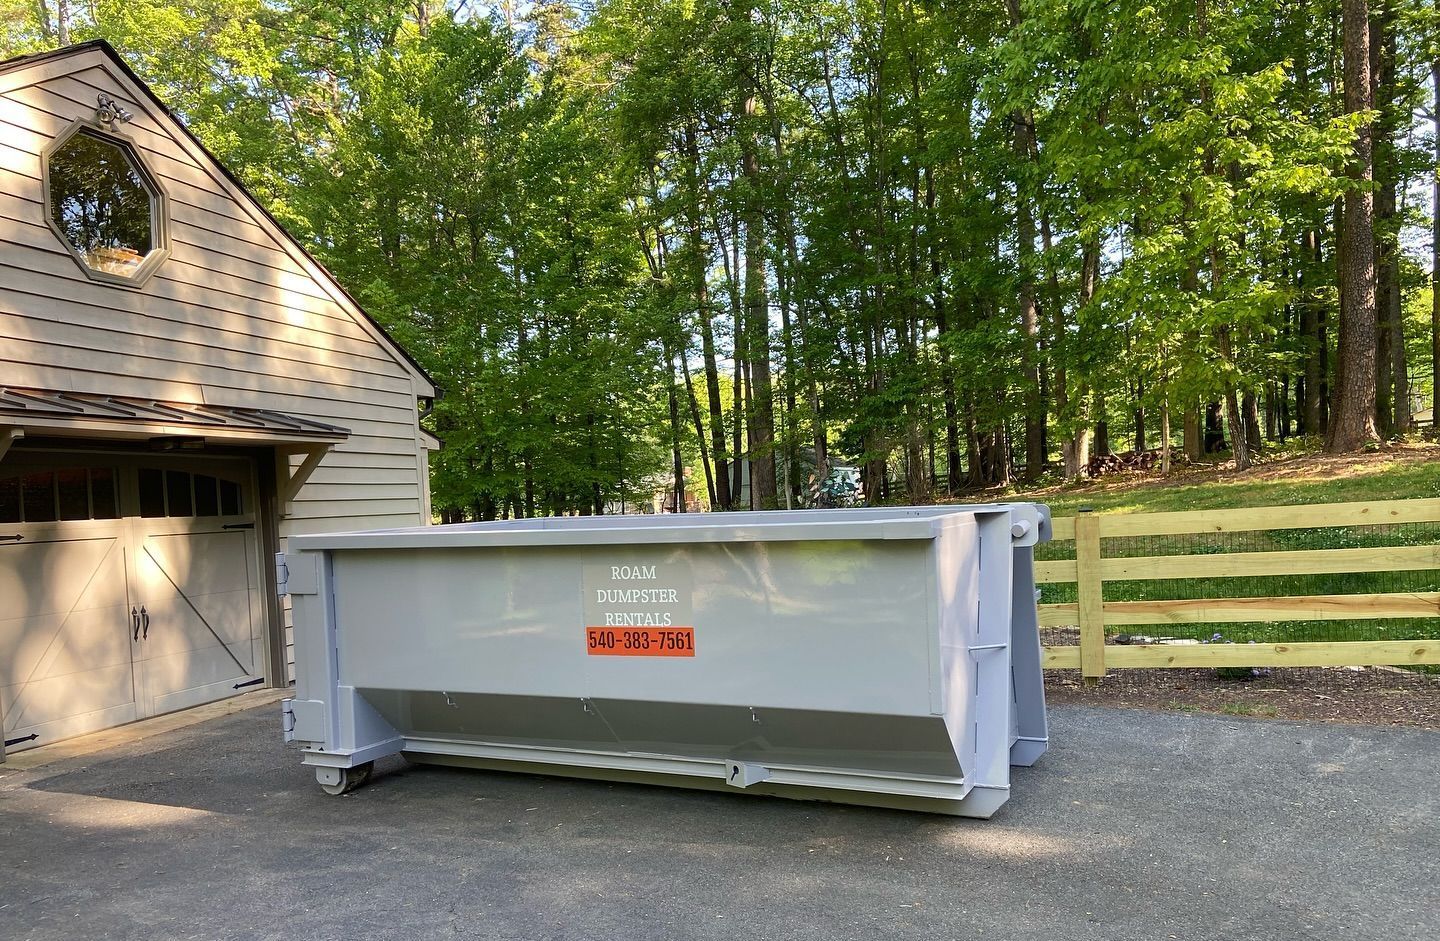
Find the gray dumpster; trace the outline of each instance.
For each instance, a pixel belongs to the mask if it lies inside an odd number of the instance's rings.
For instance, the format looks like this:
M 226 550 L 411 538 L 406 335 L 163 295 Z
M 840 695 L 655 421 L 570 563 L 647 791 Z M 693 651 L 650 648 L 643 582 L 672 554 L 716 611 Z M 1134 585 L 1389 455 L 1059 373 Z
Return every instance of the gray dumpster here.
M 374 760 L 401 751 L 409 760 L 900 807 L 988 818 L 1008 797 L 1011 765 L 1033 764 L 1047 743 L 1031 548 L 1050 532 L 1046 507 L 1019 503 L 980 506 L 543 519 L 292 537 L 286 562 L 294 619 L 296 691 L 282 706 L 286 739 L 299 743 L 325 790 L 338 794 L 364 781 Z

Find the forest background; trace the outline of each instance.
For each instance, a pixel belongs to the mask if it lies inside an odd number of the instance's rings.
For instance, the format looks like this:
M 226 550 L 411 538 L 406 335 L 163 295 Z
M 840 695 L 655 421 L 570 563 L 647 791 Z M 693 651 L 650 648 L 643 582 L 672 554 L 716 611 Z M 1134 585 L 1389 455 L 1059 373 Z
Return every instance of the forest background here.
M 1243 470 L 1264 450 L 1298 437 L 1340 453 L 1415 433 L 1436 397 L 1440 350 L 1436 265 L 1440 12 L 1416 0 L 818 0 L 609 0 L 488 5 L 459 0 L 0 0 L 0 56 L 25 54 L 92 38 L 107 39 L 204 142 L 435 376 L 446 392 L 427 421 L 447 445 L 433 458 L 433 501 L 443 520 L 615 511 L 685 487 L 710 509 L 804 506 L 833 466 L 855 466 L 871 501 L 924 502 L 1011 483 L 1080 478 L 1116 451 L 1156 471 L 1224 449 Z

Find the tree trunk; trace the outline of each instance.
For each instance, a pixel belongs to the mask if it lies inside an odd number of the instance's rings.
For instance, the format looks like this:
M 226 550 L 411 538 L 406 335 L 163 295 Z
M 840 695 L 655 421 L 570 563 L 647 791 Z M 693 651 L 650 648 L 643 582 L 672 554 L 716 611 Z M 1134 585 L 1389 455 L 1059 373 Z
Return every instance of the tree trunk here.
M 1391 426 L 1394 433 L 1403 435 L 1411 430 L 1410 390 L 1408 374 L 1408 360 L 1405 344 L 1403 306 L 1401 289 L 1397 278 L 1387 298 L 1387 308 L 1384 314 L 1389 323 L 1390 359 L 1393 381 L 1393 414 Z M 1392 264 L 1392 272 L 1399 266 Z
M 1242 401 L 1242 417 L 1247 445 L 1247 450 L 1252 457 L 1260 452 L 1263 446 L 1257 396 L 1252 392 L 1245 392 Z
M 1205 453 L 1204 441 L 1201 431 L 1200 415 L 1197 406 L 1184 409 L 1183 424 L 1183 451 L 1187 460 L 1193 463 L 1203 460 Z
M 822 485 L 829 475 L 828 443 L 815 368 L 811 355 L 811 337 L 809 327 L 808 298 L 800 297 L 794 305 L 800 352 L 794 368 L 803 369 L 807 401 L 812 429 L 812 440 L 815 456 L 815 481 Z M 782 229 L 785 242 L 784 249 L 789 273 L 788 282 L 793 286 L 795 274 L 799 269 L 798 250 L 794 221 L 787 202 L 782 217 Z M 777 155 L 781 154 L 781 141 L 782 131 L 777 118 L 772 118 Z
M 1374 129 L 1374 236 L 1376 267 L 1375 422 L 1381 436 L 1387 438 L 1395 434 L 1400 403 L 1393 395 L 1395 388 L 1395 331 L 1398 325 L 1400 291 L 1398 265 L 1397 183 L 1399 171 L 1394 136 L 1397 126 L 1394 99 L 1395 95 L 1394 0 L 1380 0 L 1380 12 L 1370 20 L 1370 64 L 1372 72 L 1374 103 L 1378 116 Z M 1392 318 L 1392 304 L 1396 315 Z
M 1134 394 L 1133 429 L 1133 451 L 1137 454 L 1147 451 L 1147 441 L 1146 414 L 1143 401 L 1144 391 L 1144 383 L 1138 381 Z
M 959 439 L 959 418 L 955 385 L 948 349 L 942 341 L 939 345 L 939 363 L 941 372 L 943 407 L 945 416 L 946 492 L 952 496 L 961 490 L 961 461 Z M 936 328 L 939 340 L 943 341 L 949 332 L 947 313 L 948 307 L 943 289 L 940 258 L 932 236 L 930 255 L 931 275 L 934 283 Z
M 740 495 L 744 485 L 743 474 L 745 450 L 743 446 L 745 425 L 743 401 L 745 370 L 744 362 L 738 350 L 735 357 L 732 393 L 732 405 L 733 461 L 732 465 L 731 508 L 739 508 Z M 749 509 L 748 503 L 742 508 Z
M 1229 427 L 1232 454 L 1238 471 L 1247 470 L 1251 465 L 1251 458 L 1248 444 L 1249 439 L 1245 426 L 1244 416 L 1241 409 L 1239 397 L 1235 389 L 1231 388 L 1225 395 L 1226 420 Z
M 1432 299 L 1431 319 L 1432 347 L 1431 353 L 1432 393 L 1432 426 L 1440 429 L 1440 171 L 1437 171 L 1432 182 L 1432 249 L 1431 253 L 1432 269 L 1431 275 Z M 1432 63 L 1431 72 L 1433 95 L 1432 107 L 1435 115 L 1434 158 L 1436 166 L 1440 169 L 1440 60 Z
M 1094 437 L 1093 452 L 1096 456 L 1108 456 L 1113 453 L 1109 438 L 1109 425 L 1107 417 L 1107 410 L 1106 397 L 1102 391 L 1097 390 L 1093 395 L 1093 406 L 1096 417 Z
M 36 5 L 41 36 L 47 40 L 53 41 L 55 37 L 54 27 L 51 19 L 47 0 L 37 0 Z M 448 509 L 442 509 L 442 522 L 451 522 L 445 516 L 452 511 Z
M 716 506 L 718 498 L 715 478 L 711 467 L 704 426 L 690 371 L 684 355 L 682 355 L 680 363 L 684 376 L 689 409 L 696 433 L 701 465 L 705 472 L 709 504 L 713 510 Z
M 1161 401 L 1160 434 L 1161 475 L 1168 475 L 1171 470 L 1172 459 L 1171 450 L 1171 436 L 1170 413 L 1168 390 Z
M 1067 384 L 1068 376 L 1064 361 L 1066 346 L 1066 321 L 1063 302 L 1061 298 L 1058 271 L 1053 259 L 1053 237 L 1048 210 L 1042 203 L 1041 212 L 1041 246 L 1045 261 L 1047 275 L 1050 331 L 1050 353 L 1053 363 L 1050 381 L 1051 395 L 1057 420 L 1065 420 L 1069 404 Z M 1070 478 L 1068 442 L 1061 440 L 1063 472 Z
M 748 412 L 750 429 L 751 504 L 756 509 L 768 510 L 777 508 L 776 469 L 774 441 L 773 399 L 770 362 L 769 313 L 763 240 L 763 215 L 758 191 L 761 181 L 752 125 L 755 118 L 756 101 L 752 90 L 744 100 L 741 134 L 743 171 L 748 185 L 745 206 L 745 234 L 744 327 L 751 379 L 752 410 Z
M 1034 281 L 1034 246 L 1036 235 L 1030 187 L 1024 183 L 1029 175 L 1021 168 L 1016 187 L 1016 261 L 1019 279 L 1017 292 L 1020 324 L 1025 340 L 1022 350 L 1025 412 L 1025 480 L 1032 483 L 1040 477 L 1045 461 L 1045 404 L 1041 393 L 1040 370 L 1041 359 L 1039 317 Z M 1020 167 L 1029 162 L 1034 149 L 1034 129 L 1030 116 L 1018 110 L 1013 116 L 1013 149 Z M 1020 0 L 1006 0 L 1011 30 L 1018 30 L 1022 22 Z
M 1100 257 L 1099 243 L 1089 239 L 1082 245 L 1081 254 L 1080 288 L 1077 307 L 1077 319 L 1080 323 L 1081 343 L 1085 342 L 1085 319 L 1088 315 L 1086 309 L 1092 300 L 1097 289 Z M 1072 435 L 1063 443 L 1064 472 L 1067 479 L 1076 479 L 1087 472 L 1090 461 L 1090 428 L 1082 420 Z M 1082 410 L 1088 396 L 1081 381 L 1075 391 L 1075 400 L 1081 403 Z
M 1267 382 L 1264 387 L 1264 423 L 1265 437 L 1272 441 L 1283 441 L 1285 436 L 1281 421 L 1283 399 L 1282 394 L 1278 392 L 1274 382 Z
M 1341 235 L 1340 294 L 1342 302 L 1335 396 L 1326 445 L 1331 454 L 1352 451 L 1379 439 L 1374 420 L 1376 387 L 1374 348 L 1376 329 L 1372 175 L 1372 130 L 1364 124 L 1357 131 L 1349 176 L 1354 184 L 1345 193 Z M 1355 114 L 1369 110 L 1372 105 L 1369 60 L 1369 13 L 1366 0 L 1342 0 L 1345 113 Z
M 1302 432 L 1308 435 L 1321 435 L 1325 432 L 1324 411 L 1326 341 L 1322 319 L 1321 301 L 1316 297 L 1307 277 L 1302 273 L 1300 328 L 1304 353 L 1303 394 L 1299 404 Z M 1320 266 L 1322 252 L 1318 232 L 1312 229 L 1305 233 L 1306 254 L 1313 267 L 1309 268 L 1311 278 Z
M 1205 404 L 1204 421 L 1203 449 L 1206 454 L 1225 450 L 1227 446 L 1225 430 L 1221 417 L 1221 404 L 1214 402 Z
M 1398 227 L 1406 215 L 1405 199 L 1396 210 L 1397 228 L 1391 247 L 1390 274 L 1392 288 L 1387 298 L 1386 310 L 1376 316 L 1384 316 L 1388 321 L 1391 346 L 1390 358 L 1393 380 L 1393 417 L 1391 425 L 1396 434 L 1407 434 L 1411 429 L 1410 394 L 1405 336 L 1402 288 L 1400 282 L 1400 255 Z M 1402 114 L 1397 104 L 1400 92 L 1397 85 L 1398 40 L 1394 0 L 1386 0 L 1387 20 L 1385 58 L 1388 73 L 1387 100 L 1390 111 L 1390 145 L 1392 172 L 1388 185 L 1392 194 L 1398 189 L 1403 191 L 1400 179 L 1399 158 L 1392 136 L 1399 132 Z
M 1318 226 L 1310 218 L 1303 231 L 1300 251 L 1296 266 L 1297 299 L 1301 356 L 1303 356 L 1303 378 L 1297 384 L 1297 429 L 1300 434 L 1318 436 L 1324 433 L 1323 413 L 1325 340 L 1321 320 L 1321 301 L 1315 291 L 1323 259 Z M 1296 51 L 1296 85 L 1302 100 L 1307 100 L 1310 93 L 1310 61 L 1309 29 L 1305 7 L 1297 7 L 1299 41 Z
M 684 498 L 684 472 L 681 448 L 681 438 L 678 395 L 676 391 L 675 368 L 675 359 L 672 351 L 667 350 L 666 355 L 669 373 L 667 385 L 671 438 L 673 485 L 676 501 L 676 513 L 685 513 Z
M 1292 419 L 1290 393 L 1290 378 L 1285 378 L 1282 383 L 1279 395 L 1279 423 L 1278 427 L 1279 439 L 1282 443 L 1289 439 L 1291 432 L 1291 425 Z
M 687 157 L 686 174 L 688 190 L 687 215 L 691 257 L 691 275 L 700 331 L 710 429 L 711 449 L 714 465 L 714 492 L 712 496 L 712 509 L 729 510 L 732 504 L 725 439 L 724 410 L 718 377 L 718 369 L 707 274 L 708 251 L 704 241 L 700 206 L 699 153 L 695 121 L 692 117 L 686 124 L 684 136 Z

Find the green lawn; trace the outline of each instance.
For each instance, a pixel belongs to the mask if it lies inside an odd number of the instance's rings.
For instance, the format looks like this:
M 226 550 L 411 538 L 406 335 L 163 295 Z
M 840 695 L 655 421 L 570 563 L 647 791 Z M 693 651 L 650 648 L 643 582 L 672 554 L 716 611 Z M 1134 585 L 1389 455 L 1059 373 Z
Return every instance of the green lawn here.
M 1393 452 L 1346 458 L 1302 455 L 1268 461 L 1246 474 L 1193 470 L 1170 481 L 1133 477 L 1014 493 L 1006 497 L 1048 503 L 1056 516 L 1072 515 L 1083 505 L 1107 514 L 1440 497 L 1440 447 L 1412 447 Z M 1440 591 L 1440 570 L 1320 575 L 1125 581 L 1105 583 L 1106 601 Z M 1440 524 L 1384 524 L 1375 526 L 1105 539 L 1106 556 L 1137 556 L 1389 546 L 1432 545 L 1440 541 Z M 1109 632 L 1206 639 L 1217 633 L 1234 642 L 1280 642 L 1440 638 L 1440 618 L 1308 622 L 1183 624 L 1109 628 Z M 1074 602 L 1074 584 L 1047 584 L 1042 587 L 1042 602 Z M 1038 547 L 1037 559 L 1074 558 L 1073 542 L 1061 542 Z
M 1233 508 L 1258 506 L 1440 497 L 1440 446 L 1412 447 L 1395 452 L 1340 459 L 1307 453 L 1264 462 L 1247 473 L 1195 471 L 1174 475 L 1170 482 L 1153 477 L 1128 476 L 1072 485 L 1013 491 L 1006 499 L 1030 499 L 1048 504 L 1056 516 L 1070 516 L 1086 505 L 1099 512 L 1150 512 Z

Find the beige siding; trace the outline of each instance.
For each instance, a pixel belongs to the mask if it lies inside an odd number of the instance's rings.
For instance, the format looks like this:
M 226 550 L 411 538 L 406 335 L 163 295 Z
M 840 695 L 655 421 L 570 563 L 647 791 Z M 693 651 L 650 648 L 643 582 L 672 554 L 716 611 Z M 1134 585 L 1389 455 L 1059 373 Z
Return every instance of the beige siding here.
M 340 293 L 175 127 L 96 50 L 0 75 L 0 383 L 272 409 L 348 427 L 352 435 L 323 461 L 297 496 L 282 534 L 420 523 L 424 514 L 426 458 L 418 432 L 414 398 L 431 390 Z M 97 92 L 109 93 L 136 116 L 122 129 L 168 197 L 170 257 L 140 289 L 107 285 L 87 279 L 44 222 L 41 154 L 74 120 L 93 117 Z
M 281 535 L 428 523 L 428 463 L 416 416 L 416 395 L 434 392 L 311 261 L 305 257 L 97 50 L 0 74 L 0 384 L 272 409 L 347 427 L 352 435 L 328 454 L 293 501 Z M 74 120 L 93 118 L 97 92 L 110 94 L 135 115 L 123 132 L 167 195 L 170 257 L 141 288 L 116 287 L 87 279 L 45 223 L 40 155 Z M 288 662 L 294 661 L 287 603 L 283 636 Z
M 297 496 L 282 534 L 410 525 L 426 520 L 426 458 L 416 429 L 415 394 L 430 391 L 318 271 L 292 249 L 264 218 L 132 88 L 112 73 L 98 52 L 75 57 L 67 72 L 51 63 L 32 77 L 6 75 L 0 96 L 0 375 L 7 384 L 274 409 L 345 426 L 352 436 L 326 457 Z M 86 279 L 44 222 L 40 154 L 74 119 L 91 116 L 97 91 L 109 93 L 136 115 L 123 130 L 167 195 L 171 257 L 141 289 L 118 288 Z

